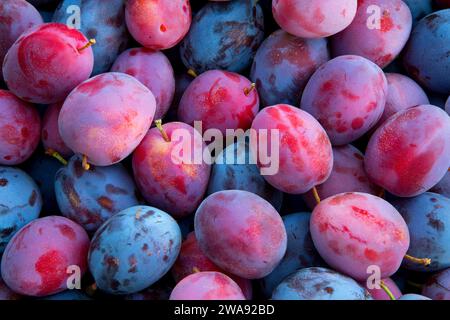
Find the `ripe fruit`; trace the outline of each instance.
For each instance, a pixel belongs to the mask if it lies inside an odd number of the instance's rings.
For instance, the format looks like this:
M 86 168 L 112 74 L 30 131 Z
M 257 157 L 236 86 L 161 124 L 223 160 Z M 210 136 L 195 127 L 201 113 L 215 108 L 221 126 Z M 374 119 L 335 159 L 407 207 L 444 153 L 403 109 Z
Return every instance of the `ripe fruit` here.
M 34 27 L 23 33 L 8 51 L 3 63 L 3 75 L 9 89 L 16 95 L 23 100 L 35 103 L 48 104 L 62 101 L 75 87 L 89 77 L 93 68 L 93 55 L 92 48 L 86 47 L 88 40 L 82 33 L 63 24 L 57 23 L 46 23 Z
M 66 145 L 75 152 L 86 156 L 90 163 L 100 166 L 106 166 L 119 162 L 132 153 L 144 137 L 151 125 L 155 112 L 156 104 L 155 99 L 151 91 L 133 77 L 122 73 L 105 73 L 94 77 L 84 82 L 72 91 L 65 101 L 61 110 L 58 122 L 61 136 Z

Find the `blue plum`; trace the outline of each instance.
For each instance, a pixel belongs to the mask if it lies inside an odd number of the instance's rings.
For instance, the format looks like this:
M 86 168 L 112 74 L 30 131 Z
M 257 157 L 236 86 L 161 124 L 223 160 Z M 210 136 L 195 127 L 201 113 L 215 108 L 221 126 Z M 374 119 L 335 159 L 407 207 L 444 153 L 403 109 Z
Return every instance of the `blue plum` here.
M 309 222 L 311 214 L 306 212 L 302 212 L 283 216 L 283 221 L 286 229 L 287 237 L 287 249 L 285 255 L 277 267 L 267 276 L 261 280 L 261 284 L 263 292 L 266 297 L 270 297 L 274 289 L 289 275 L 300 269 L 325 265 L 324 261 L 320 257 L 313 244 L 309 230 Z
M 431 300 L 431 299 L 425 296 L 417 294 L 404 294 L 406 295 L 402 295 L 398 300 Z
M 212 2 L 207 4 L 194 16 L 190 30 L 186 37 L 181 43 L 180 50 L 182 60 L 186 67 L 194 69 L 198 73 L 213 69 L 219 69 L 237 72 L 241 72 L 248 68 L 251 64 L 256 51 L 263 39 L 264 35 L 264 20 L 262 11 L 256 0 L 236 0 L 224 3 L 218 3 Z
M 354 280 L 346 276 L 329 269 L 323 268 L 312 267 L 300 270 L 286 278 L 274 291 L 272 295 L 272 300 L 373 300 L 369 293 Z
M 249 144 L 241 140 L 227 147 L 218 155 L 212 168 L 211 175 L 207 191 L 208 195 L 224 190 L 244 190 L 258 195 L 272 204 L 278 212 L 281 208 L 283 196 L 282 192 L 274 188 L 266 182 L 256 164 L 250 164 L 250 153 Z
M 438 194 L 427 192 L 413 198 L 396 199 L 392 201 L 393 204 L 402 215 L 407 224 L 410 234 L 410 246 L 408 250 L 408 254 L 415 257 L 427 258 L 431 258 L 431 265 L 427 266 L 407 261 L 405 261 L 403 266 L 411 270 L 422 271 L 436 271 L 450 267 L 450 250 L 449 246 L 450 240 L 450 199 Z
M 41 299 L 44 300 L 53 300 L 64 301 L 68 301 L 79 300 L 77 301 L 86 300 L 90 300 L 92 299 L 80 290 L 73 289 L 75 290 L 67 290 L 60 293 L 43 298 Z
M 434 1 L 430 0 L 402 0 L 406 3 L 410 10 L 412 14 L 413 20 L 413 25 L 414 25 L 424 17 L 429 14 L 433 11 L 432 2 Z
M 59 212 L 59 209 L 56 201 L 55 190 L 55 176 L 58 170 L 64 165 L 54 158 L 44 154 L 44 151 L 39 150 L 32 158 L 25 163 L 23 167 L 24 171 L 31 176 L 31 177 L 36 183 L 40 190 L 42 196 L 43 202 L 42 210 L 43 214 L 55 214 Z
M 435 12 L 425 17 L 417 24 L 412 33 L 409 41 L 405 49 L 403 60 L 405 67 L 408 72 L 414 79 L 427 88 L 433 91 L 446 94 L 450 94 L 450 77 L 447 76 L 450 72 L 450 39 L 450 9 Z
M 179 253 L 181 245 L 181 232 L 175 220 L 166 213 L 156 208 L 145 206 L 136 206 L 124 210 L 112 217 L 99 228 L 93 238 L 89 252 L 89 267 L 98 287 L 102 290 L 112 294 L 123 294 L 136 293 L 150 286 L 161 278 L 171 268 Z
M 299 105 L 302 92 L 310 77 L 318 67 L 329 60 L 329 53 L 326 39 L 304 39 L 293 36 L 282 30 L 278 30 L 268 37 L 261 45 L 256 54 L 252 67 L 250 76 L 252 81 L 256 83 L 261 100 L 263 106 L 267 106 L 282 103 L 293 105 Z
M 108 71 L 120 52 L 126 48 L 129 42 L 129 36 L 125 22 L 125 0 L 111 0 L 107 1 L 89 0 L 63 0 L 56 10 L 52 21 L 72 25 L 74 12 L 68 7 L 75 5 L 80 8 L 80 26 L 79 30 L 90 39 L 92 38 L 96 40 L 96 44 L 92 47 L 94 55 L 94 67 L 92 75 L 96 75 Z
M 3 252 L 9 241 L 18 230 L 31 221 L 38 218 L 42 207 L 42 199 L 40 191 L 38 187 L 31 177 L 21 170 L 16 168 L 0 166 L 0 254 Z
M 95 231 L 109 218 L 120 211 L 138 204 L 136 197 L 136 187 L 131 177 L 121 163 L 105 167 L 96 167 L 92 166 L 89 170 L 85 170 L 82 165 L 82 158 L 78 155 L 74 155 L 70 160 L 67 166 L 63 167 L 57 172 L 55 180 L 55 187 L 56 199 L 61 212 L 65 216 L 75 221 L 82 226 L 89 232 Z

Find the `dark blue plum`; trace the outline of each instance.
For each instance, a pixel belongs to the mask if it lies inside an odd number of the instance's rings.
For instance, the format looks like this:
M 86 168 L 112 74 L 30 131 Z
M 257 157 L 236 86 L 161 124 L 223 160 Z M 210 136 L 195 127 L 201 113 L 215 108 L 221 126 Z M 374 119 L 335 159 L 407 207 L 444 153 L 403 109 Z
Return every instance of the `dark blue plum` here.
M 32 220 L 37 219 L 41 211 L 42 205 L 42 199 L 40 191 L 38 187 L 31 177 L 23 171 L 19 169 L 11 167 L 0 166 L 0 254 L 3 252 L 9 241 L 16 232 Z
M 26 162 L 23 168 L 34 180 L 40 189 L 43 201 L 42 211 L 44 215 L 54 215 L 60 212 L 56 201 L 55 190 L 55 176 L 58 170 L 63 166 L 61 162 L 52 157 L 45 155 L 43 151 L 35 153 L 35 154 L 31 159 Z
M 300 270 L 286 278 L 274 291 L 272 297 L 273 300 L 373 300 L 369 293 L 354 280 L 346 276 L 329 269 L 323 268 L 312 267 Z
M 258 195 L 272 204 L 278 212 L 281 208 L 283 197 L 282 192 L 274 188 L 266 182 L 256 164 L 250 164 L 250 151 L 248 143 L 240 140 L 224 149 L 217 157 L 215 163 L 212 168 L 212 171 L 207 192 L 207 196 L 219 191 L 228 190 L 244 190 Z
M 274 271 L 261 280 L 261 284 L 263 292 L 266 297 L 270 297 L 274 289 L 289 275 L 300 269 L 316 266 L 321 266 L 325 264 L 317 252 L 312 241 L 309 229 L 309 222 L 311 214 L 306 212 L 301 212 L 288 215 L 282 217 L 285 226 L 288 239 L 286 254 Z
M 425 296 L 430 298 L 433 300 L 450 300 L 450 267 L 438 273 L 433 275 L 425 284 L 422 289 L 421 293 Z
M 450 94 L 450 59 L 450 8 L 432 13 L 421 20 L 416 26 L 411 34 L 409 41 L 404 51 L 403 62 L 408 73 L 421 84 L 427 88 L 433 91 L 445 94 Z
M 114 216 L 99 228 L 92 240 L 88 260 L 90 269 L 98 288 L 108 293 L 115 294 L 129 294 L 138 292 L 150 286 L 161 278 L 167 273 L 175 262 L 181 248 L 181 232 L 176 222 L 170 215 L 156 208 L 145 206 L 135 206 L 122 211 Z
M 326 39 L 304 39 L 293 36 L 282 30 L 278 30 L 268 37 L 261 45 L 256 54 L 252 67 L 250 76 L 252 81 L 256 83 L 262 105 L 269 106 L 281 103 L 293 105 L 299 105 L 302 93 L 309 79 L 319 66 L 328 61 L 330 58 Z
M 86 300 L 93 300 L 83 292 L 80 290 L 73 289 L 75 290 L 67 290 L 60 293 L 42 298 L 42 300 L 49 300 L 70 301 L 74 300 L 72 301 L 79 300 L 77 301 Z
M 127 208 L 137 205 L 138 201 L 136 197 L 136 187 L 133 180 L 121 163 L 105 167 L 101 167 L 91 166 L 90 170 L 85 170 L 82 166 L 82 158 L 78 155 L 74 155 L 70 160 L 67 166 L 62 168 L 57 172 L 55 180 L 55 191 L 57 203 L 62 214 L 66 217 L 73 220 L 85 228 L 88 232 L 92 232 L 96 230 L 109 218 L 115 214 Z
M 73 5 L 79 6 L 81 26 L 79 30 L 89 39 L 94 38 L 96 41 L 96 45 L 92 46 L 94 55 L 94 67 L 92 75 L 96 75 L 108 71 L 120 52 L 124 50 L 127 46 L 129 41 L 129 35 L 126 28 L 125 19 L 125 0 L 111 0 L 107 1 L 89 0 L 64 0 L 59 5 L 53 17 L 53 21 L 66 24 L 72 24 L 71 18 L 73 14 L 68 8 Z
M 432 2 L 434 1 L 430 0 L 403 0 L 407 5 L 409 7 L 412 14 L 413 19 L 413 23 L 414 25 L 424 17 L 429 14 L 433 11 Z
M 263 40 L 264 34 L 264 20 L 262 11 L 256 0 L 235 0 L 226 3 L 220 2 L 211 2 L 207 4 L 194 16 L 191 27 L 189 32 L 181 44 L 180 51 L 182 60 L 187 68 L 191 68 L 198 73 L 213 69 L 219 69 L 237 72 L 241 72 L 248 68 L 251 64 L 256 51 Z
M 413 198 L 396 199 L 391 201 L 401 214 L 406 222 L 410 233 L 410 246 L 408 250 L 408 254 L 415 257 L 431 259 L 431 265 L 427 266 L 407 261 L 404 262 L 404 266 L 408 269 L 418 271 L 436 271 L 450 267 L 450 199 L 438 194 L 427 192 Z

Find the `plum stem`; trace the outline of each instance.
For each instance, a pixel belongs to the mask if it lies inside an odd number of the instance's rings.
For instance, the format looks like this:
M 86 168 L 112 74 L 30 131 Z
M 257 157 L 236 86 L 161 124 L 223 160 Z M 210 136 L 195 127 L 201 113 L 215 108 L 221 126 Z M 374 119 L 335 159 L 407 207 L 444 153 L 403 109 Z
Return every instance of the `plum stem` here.
M 187 74 L 195 78 L 198 76 L 196 72 L 191 67 L 187 72 Z
M 45 151 L 45 155 L 46 154 L 56 159 L 60 162 L 65 166 L 67 166 L 68 162 L 61 156 L 61 154 L 54 150 L 50 148 L 49 148 Z
M 84 169 L 84 170 L 88 171 L 90 168 L 90 164 L 89 166 L 88 160 L 86 155 L 83 155 L 82 158 L 82 166 Z
M 390 300 L 396 300 L 395 296 L 394 296 L 390 290 L 383 281 L 380 281 L 380 286 L 385 292 L 388 296 L 389 296 Z
M 313 195 L 317 204 L 320 204 L 321 200 L 316 187 L 313 187 L 312 190 Z
M 417 258 L 409 255 L 405 255 L 405 259 L 410 261 L 414 263 L 421 264 L 425 266 L 429 266 L 430 265 L 432 260 L 429 258 Z
M 197 267 L 193 267 L 192 271 L 195 273 L 199 273 L 200 271 L 201 270 Z
M 256 84 L 254 83 L 252 83 L 249 88 L 244 88 L 244 93 L 247 97 L 256 87 Z
M 170 139 L 162 126 L 162 120 L 160 119 L 156 120 L 155 119 L 155 124 L 158 129 L 161 133 L 162 136 L 166 142 L 170 142 Z
M 385 192 L 384 188 L 381 188 L 378 194 L 379 199 L 380 198 L 384 198 L 385 196 Z
M 94 39 L 89 39 L 88 43 L 87 43 L 82 47 L 76 50 L 78 50 L 78 52 L 80 52 L 95 44 L 96 44 L 96 40 Z
M 97 286 L 95 282 L 93 284 L 87 287 L 85 291 L 86 291 L 86 292 L 89 296 L 93 296 L 97 290 Z

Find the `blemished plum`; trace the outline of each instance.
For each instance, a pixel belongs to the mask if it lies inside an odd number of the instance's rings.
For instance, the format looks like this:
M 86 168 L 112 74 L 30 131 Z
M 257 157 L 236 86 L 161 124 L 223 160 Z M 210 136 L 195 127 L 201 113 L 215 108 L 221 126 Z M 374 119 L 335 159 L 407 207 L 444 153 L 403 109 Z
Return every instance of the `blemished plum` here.
M 450 117 L 440 108 L 430 105 L 422 105 L 399 112 L 390 118 L 374 132 L 367 147 L 365 159 L 365 169 L 370 179 L 377 184 L 396 196 L 405 197 L 410 197 L 418 195 L 426 191 L 439 182 L 445 175 L 450 165 Z
M 450 268 L 434 275 L 429 279 L 422 289 L 422 295 L 423 295 L 434 300 L 450 300 Z
M 181 41 L 187 33 L 191 24 L 191 11 L 190 2 L 186 0 L 175 1 L 171 0 L 162 0 L 158 1 L 146 0 L 130 0 L 126 2 L 126 8 L 125 12 L 127 28 L 135 40 L 145 47 L 150 49 L 159 50 L 171 48 Z
M 325 131 L 316 120 L 311 115 L 304 111 L 289 105 L 281 104 L 265 108 L 259 112 L 252 124 L 252 128 L 259 132 L 263 129 L 268 129 L 268 135 L 274 134 L 273 130 L 279 130 L 279 141 L 273 145 L 271 144 L 267 146 L 268 151 L 272 154 L 275 148 L 279 148 L 279 167 L 276 173 L 272 175 L 264 175 L 265 180 L 274 187 L 284 192 L 294 194 L 300 194 L 306 192 L 315 186 L 321 184 L 327 180 L 331 172 L 333 163 L 333 157 L 331 143 Z M 267 141 L 259 141 L 264 139 L 258 138 L 258 142 L 251 141 L 251 147 L 254 150 L 260 150 Z M 258 161 L 260 169 L 265 167 L 264 162 Z
M 133 153 L 133 172 L 138 187 L 142 194 L 149 204 L 165 211 L 178 218 L 188 215 L 195 211 L 202 200 L 208 184 L 211 168 L 209 164 L 204 161 L 195 164 L 193 153 L 198 150 L 202 153 L 207 148 L 199 132 L 187 124 L 179 122 L 165 123 L 162 127 L 162 132 L 157 128 L 150 129 L 141 143 Z M 184 147 L 192 148 L 192 154 L 182 154 Z M 163 134 L 167 134 L 167 141 Z
M 387 80 L 382 70 L 374 63 L 360 56 L 348 55 L 338 57 L 324 64 L 313 74 L 305 88 L 301 101 L 301 108 L 315 117 L 325 129 L 333 145 L 342 145 L 350 143 L 362 136 L 372 128 L 380 118 L 383 112 L 388 91 Z
M 174 96 L 175 88 L 175 81 L 173 69 L 170 62 L 162 52 L 143 48 L 133 48 L 124 52 L 117 58 L 110 71 L 126 73 L 134 77 L 151 90 L 155 97 L 156 101 L 156 106 L 155 119 L 161 119 L 167 112 L 171 105 Z
M 156 110 L 156 102 L 154 96 L 150 90 L 133 77 L 126 74 L 110 72 L 98 75 L 84 82 L 75 88 L 66 99 L 60 112 L 58 123 L 61 136 L 65 144 L 75 152 L 86 156 L 90 163 L 100 166 L 107 166 L 119 162 L 132 153 L 142 140 L 150 127 Z
M 170 300 L 246 300 L 240 288 L 231 278 L 220 272 L 197 272 L 186 277 L 177 284 L 170 295 Z
M 14 291 L 20 294 L 31 296 L 45 296 L 61 292 L 67 289 L 69 278 L 74 271 L 68 272 L 70 266 L 77 266 L 82 276 L 86 269 L 87 254 L 89 247 L 89 239 L 84 229 L 72 221 L 63 217 L 55 216 L 49 216 L 32 221 L 17 232 L 8 244 L 2 257 L 1 266 L 2 277 L 6 284 Z
M 0 276 L 0 301 L 9 300 L 18 300 L 22 297 L 11 290 L 11 289 L 7 287 L 7 286 L 1 278 Z
M 369 293 L 354 280 L 342 274 L 326 268 L 314 267 L 302 269 L 294 273 L 281 282 L 275 289 L 272 295 L 272 300 L 373 300 Z
M 282 30 L 278 30 L 268 37 L 261 45 L 257 52 L 252 66 L 250 78 L 255 82 L 259 93 L 262 105 L 268 106 L 280 103 L 284 103 L 292 105 L 298 105 L 304 88 L 310 77 L 319 66 L 328 61 L 330 57 L 325 39 L 304 39 L 293 36 Z
M 313 1 L 307 0 L 273 0 L 272 5 L 273 16 L 282 29 L 296 36 L 304 38 L 323 38 L 328 37 L 341 31 L 348 27 L 355 17 L 357 10 L 357 0 L 317 0 Z
M 412 26 L 412 17 L 411 12 L 406 4 L 401 0 L 359 0 L 357 13 L 355 18 L 348 28 L 333 37 L 331 41 L 331 49 L 333 56 L 348 55 L 356 55 L 364 57 L 372 61 L 382 68 L 386 67 L 390 63 L 397 57 L 407 42 L 411 32 Z M 377 10 L 373 9 L 376 5 Z M 379 13 L 381 17 L 377 16 Z
M 127 31 L 125 20 L 125 0 L 111 0 L 107 1 L 87 0 L 65 0 L 60 3 L 53 16 L 52 21 L 71 25 L 70 24 L 77 21 L 71 21 L 74 15 L 74 10 L 67 10 L 74 5 L 78 6 L 80 15 L 79 16 L 80 23 L 79 27 L 76 23 L 72 24 L 90 39 L 95 39 L 96 43 L 93 47 L 94 61 L 93 76 L 108 71 L 119 53 L 125 49 L 129 41 L 129 35 Z
M 40 14 L 34 6 L 24 0 L 4 0 L 0 5 L 0 68 L 8 50 L 23 32 L 35 26 L 43 23 L 43 20 Z M 0 80 L 4 79 L 0 72 Z
M 102 290 L 111 294 L 121 294 L 136 293 L 150 286 L 161 278 L 171 268 L 179 253 L 181 244 L 181 233 L 176 221 L 168 214 L 156 208 L 145 206 L 136 206 L 124 210 L 112 217 L 99 228 L 93 238 L 89 252 L 89 267 L 97 285 Z
M 23 169 L 35 182 L 39 188 L 41 193 L 43 202 L 42 205 L 42 213 L 45 215 L 55 215 L 60 212 L 56 200 L 54 184 L 55 186 L 55 177 L 56 173 L 63 165 L 61 162 L 54 158 L 47 155 L 42 151 L 39 150 L 24 164 Z
M 222 190 L 242 190 L 251 192 L 256 194 L 263 198 L 272 204 L 277 211 L 281 209 L 283 197 L 283 193 L 276 189 L 266 182 L 264 178 L 261 174 L 256 164 L 250 163 L 250 147 L 247 141 L 238 140 L 237 142 L 230 145 L 221 152 L 216 158 L 215 162 L 212 167 L 207 193 L 209 195 Z
M 447 54 L 450 50 L 450 8 L 432 13 L 421 20 L 416 26 L 413 31 L 403 54 L 403 63 L 408 73 L 421 85 L 433 91 L 445 94 L 450 94 L 450 77 L 447 76 L 450 72 L 450 55 Z
M 252 84 L 248 79 L 238 74 L 231 72 L 219 70 L 212 70 L 204 73 L 194 79 L 184 93 L 179 105 L 178 114 L 178 119 L 190 125 L 194 125 L 194 121 L 202 121 L 202 126 L 203 130 L 214 128 L 219 130 L 226 136 L 226 129 L 241 129 L 245 130 L 250 128 L 251 124 L 259 109 L 259 100 L 257 90 L 251 90 Z
M 62 107 L 62 103 L 56 103 L 48 106 L 45 112 L 42 121 L 41 139 L 44 149 L 49 152 L 55 151 L 59 153 L 62 157 L 69 157 L 73 155 L 73 151 L 64 143 L 59 132 L 58 121 L 60 112 Z
M 0 89 L 0 165 L 15 165 L 23 162 L 30 157 L 37 147 L 40 139 L 41 121 L 37 110 L 30 104 L 21 100 L 9 91 Z
M 345 146 L 337 147 L 333 147 L 333 168 L 330 177 L 322 184 L 315 187 L 320 198 L 324 199 L 337 194 L 348 192 L 361 192 L 375 195 L 380 193 L 380 189 L 370 181 L 364 169 L 364 154 L 350 144 Z M 316 201 L 312 191 L 310 191 L 303 195 L 303 197 L 308 206 L 312 209 L 316 206 Z
M 328 198 L 322 201 L 315 208 L 312 214 L 310 224 L 310 230 L 314 245 L 325 262 L 333 268 L 359 281 L 365 281 L 370 275 L 367 271 L 369 266 L 376 265 L 380 268 L 380 277 L 386 278 L 395 273 L 399 268 L 409 246 L 410 241 L 408 228 L 402 217 L 394 207 L 385 200 L 369 194 L 353 192 L 339 194 Z
M 438 271 L 450 267 L 450 250 L 448 246 L 450 242 L 450 199 L 444 196 L 429 192 L 427 192 L 413 198 L 396 199 L 391 202 L 397 209 L 403 217 L 407 224 L 410 234 L 410 246 L 408 250 L 409 255 L 415 257 L 425 257 L 431 259 L 431 264 L 426 266 L 408 261 L 405 261 L 403 266 L 409 270 L 422 271 Z
M 42 197 L 38 187 L 31 177 L 21 170 L 16 168 L 0 166 L 0 254 L 3 252 L 6 246 L 15 233 L 26 224 L 38 217 L 41 211 L 42 205 Z
M 3 77 L 9 89 L 16 95 L 23 100 L 35 103 L 46 104 L 60 102 L 79 84 L 90 77 L 93 67 L 93 53 L 91 47 L 86 47 L 88 40 L 82 33 L 75 29 L 71 29 L 64 24 L 56 23 L 46 23 L 34 27 L 23 33 L 12 46 L 5 57 L 3 65 Z
M 225 3 L 216 3 L 212 2 L 208 3 L 195 15 L 189 32 L 185 38 L 181 43 L 180 50 L 181 58 L 185 66 L 194 70 L 199 73 L 214 69 L 221 69 L 236 72 L 242 72 L 250 67 L 257 49 L 263 40 L 264 36 L 264 20 L 261 8 L 255 0 L 235 0 Z
M 416 294 L 404 294 L 406 295 L 402 295 L 398 300 L 431 300 L 431 299 L 422 295 Z
M 206 198 L 199 207 L 195 215 L 195 234 L 201 249 L 207 257 L 223 270 L 246 279 L 255 279 L 264 277 L 274 270 L 283 257 L 286 251 L 287 239 L 286 231 L 282 220 L 279 214 L 267 201 L 252 193 L 240 190 L 227 190 L 217 192 Z
M 80 225 L 88 232 L 92 232 L 98 229 L 104 222 L 115 214 L 123 210 L 139 204 L 136 196 L 136 187 L 133 180 L 121 163 L 105 167 L 96 167 L 92 166 L 88 171 L 84 170 L 82 163 L 82 159 L 79 155 L 75 155 L 70 160 L 67 165 L 57 171 L 54 184 L 57 203 L 62 215 L 74 221 Z
M 182 243 L 180 253 L 176 261 L 171 270 L 171 273 L 174 279 L 177 283 L 190 274 L 198 272 L 211 271 L 217 271 L 225 274 L 225 272 L 215 265 L 201 250 L 194 232 L 190 232 Z M 241 278 L 233 275 L 226 274 L 238 284 L 247 299 L 252 299 L 252 284 L 250 280 Z
M 405 3 L 409 8 L 411 12 L 413 20 L 413 26 L 414 26 L 424 17 L 429 14 L 433 11 L 433 3 L 432 5 L 433 0 L 403 0 Z
M 300 269 L 316 266 L 321 266 L 325 264 L 316 250 L 312 241 L 309 229 L 309 223 L 311 214 L 306 212 L 302 212 L 300 213 L 295 213 L 283 216 L 283 221 L 286 229 L 287 237 L 287 249 L 285 255 L 279 264 L 271 273 L 261 280 L 261 287 L 265 296 L 269 298 L 271 297 L 274 290 L 285 278 Z
M 418 84 L 408 77 L 401 74 L 393 73 L 387 73 L 386 76 L 388 83 L 388 92 L 384 112 L 378 123 L 380 125 L 397 112 L 420 105 L 424 105 L 431 104 L 425 92 Z
M 448 171 L 445 175 L 439 182 L 438 184 L 437 184 L 432 188 L 429 190 L 432 192 L 440 194 L 450 199 L 450 172 Z
M 366 288 L 366 289 L 371 295 L 374 300 L 391 300 L 391 299 L 387 293 L 380 287 L 379 289 L 376 288 L 370 289 L 367 287 L 367 283 L 362 283 L 361 285 Z M 389 290 L 393 295 L 395 299 L 399 299 L 402 295 L 402 293 L 396 284 L 393 280 L 389 278 L 384 278 L 386 279 L 382 279 L 382 280 L 384 284 Z

